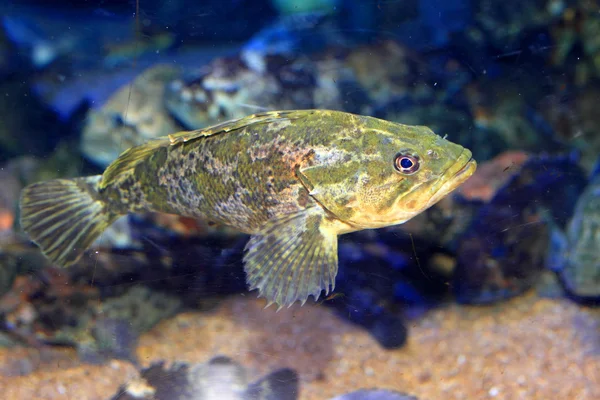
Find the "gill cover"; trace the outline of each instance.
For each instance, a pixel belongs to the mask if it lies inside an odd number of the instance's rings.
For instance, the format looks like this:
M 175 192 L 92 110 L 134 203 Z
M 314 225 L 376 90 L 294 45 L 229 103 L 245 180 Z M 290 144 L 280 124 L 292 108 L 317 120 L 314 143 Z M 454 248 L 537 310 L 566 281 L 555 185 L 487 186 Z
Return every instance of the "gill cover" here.
M 313 198 L 323 207 L 338 218 L 343 220 L 349 217 L 352 213 L 352 207 L 356 201 L 356 197 L 353 188 L 356 187 L 361 170 L 359 164 L 348 160 L 341 160 L 331 163 L 324 162 L 306 166 L 301 166 L 297 171 L 297 176 Z

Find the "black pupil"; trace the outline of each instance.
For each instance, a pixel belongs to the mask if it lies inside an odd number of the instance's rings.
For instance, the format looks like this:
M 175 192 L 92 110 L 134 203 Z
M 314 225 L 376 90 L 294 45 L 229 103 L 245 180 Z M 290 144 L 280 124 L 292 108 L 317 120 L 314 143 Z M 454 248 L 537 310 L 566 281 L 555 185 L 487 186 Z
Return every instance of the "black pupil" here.
M 411 169 L 409 168 L 413 167 L 413 163 L 411 159 L 404 157 L 406 158 L 402 158 L 400 162 L 400 166 L 404 169 Z

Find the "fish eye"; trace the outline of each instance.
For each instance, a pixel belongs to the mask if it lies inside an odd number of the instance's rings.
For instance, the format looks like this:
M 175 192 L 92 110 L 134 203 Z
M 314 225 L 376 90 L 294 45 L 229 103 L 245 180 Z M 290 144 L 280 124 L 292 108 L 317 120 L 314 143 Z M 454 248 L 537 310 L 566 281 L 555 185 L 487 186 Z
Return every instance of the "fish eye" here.
M 401 173 L 409 175 L 414 173 L 418 171 L 420 167 L 420 165 L 418 157 L 411 155 L 400 153 L 396 155 L 394 162 L 394 166 L 397 171 Z

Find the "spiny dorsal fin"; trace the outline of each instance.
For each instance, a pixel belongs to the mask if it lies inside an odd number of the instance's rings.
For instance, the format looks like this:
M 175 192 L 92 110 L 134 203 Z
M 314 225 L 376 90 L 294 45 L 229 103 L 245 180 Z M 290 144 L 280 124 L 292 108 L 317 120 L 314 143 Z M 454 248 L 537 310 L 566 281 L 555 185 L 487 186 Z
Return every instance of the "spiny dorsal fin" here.
M 100 188 L 104 188 L 109 183 L 113 183 L 120 176 L 132 171 L 137 165 L 148 157 L 158 148 L 169 146 L 170 143 L 168 137 L 163 137 L 151 140 L 142 145 L 133 147 L 125 151 L 114 161 L 107 167 L 102 176 L 102 180 L 100 183 Z
M 241 118 L 227 121 L 213 126 L 190 131 L 183 131 L 168 135 L 169 140 L 171 145 L 183 143 L 200 138 L 228 132 L 254 125 L 268 123 L 283 120 L 291 120 L 301 118 L 313 114 L 317 110 L 290 110 L 288 111 L 272 111 L 254 114 Z

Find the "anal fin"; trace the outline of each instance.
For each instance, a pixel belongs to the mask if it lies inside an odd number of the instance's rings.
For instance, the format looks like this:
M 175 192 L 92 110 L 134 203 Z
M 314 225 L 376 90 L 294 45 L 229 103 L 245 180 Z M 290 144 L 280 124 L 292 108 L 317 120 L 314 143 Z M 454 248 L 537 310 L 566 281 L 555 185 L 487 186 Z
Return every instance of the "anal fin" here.
M 299 300 L 303 305 L 311 294 L 316 301 L 323 290 L 327 293 L 334 290 L 338 266 L 337 249 L 337 233 L 332 222 L 328 220 L 321 209 L 315 207 L 271 222 L 259 233 L 252 236 L 246 247 L 246 253 L 244 258 L 247 281 L 251 290 L 259 289 L 259 297 L 265 297 L 270 304 L 275 303 L 281 308 L 290 305 Z

